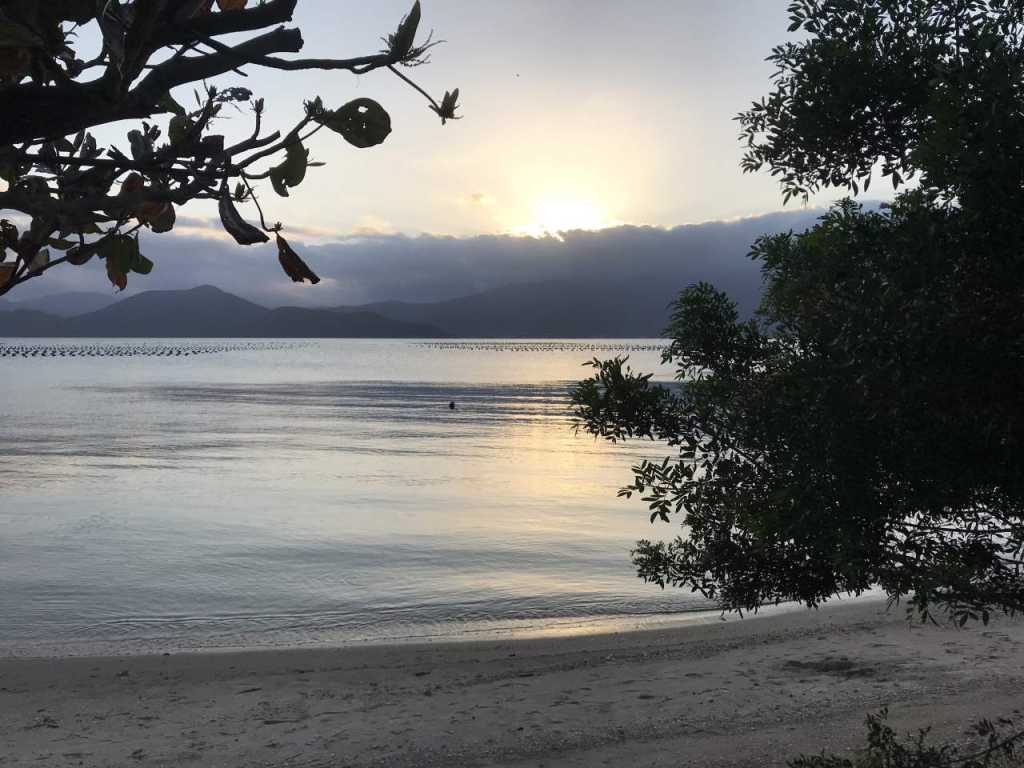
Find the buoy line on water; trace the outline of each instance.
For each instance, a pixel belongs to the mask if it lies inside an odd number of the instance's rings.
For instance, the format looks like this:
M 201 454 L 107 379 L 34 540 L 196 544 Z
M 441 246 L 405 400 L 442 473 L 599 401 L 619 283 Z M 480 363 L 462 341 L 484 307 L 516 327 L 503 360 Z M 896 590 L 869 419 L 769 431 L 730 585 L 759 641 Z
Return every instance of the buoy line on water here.
M 525 352 L 661 352 L 668 346 L 663 343 L 626 343 L 618 344 L 603 342 L 524 342 L 508 341 L 504 342 L 419 342 L 419 346 L 431 349 L 449 351 Z
M 296 346 L 296 343 L 265 342 L 196 342 L 183 343 L 148 342 L 142 343 L 59 343 L 53 344 L 25 343 L 13 344 L 0 341 L 0 358 L 32 358 L 159 357 L 186 357 L 242 351 L 259 351 L 283 349 Z

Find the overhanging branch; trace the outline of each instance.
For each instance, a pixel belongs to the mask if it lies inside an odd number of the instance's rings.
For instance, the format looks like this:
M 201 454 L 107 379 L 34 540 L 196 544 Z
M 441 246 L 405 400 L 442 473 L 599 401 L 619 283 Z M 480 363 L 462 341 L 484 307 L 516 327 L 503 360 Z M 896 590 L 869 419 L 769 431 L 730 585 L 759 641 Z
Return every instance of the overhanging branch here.
M 272 0 L 266 4 L 243 10 L 207 14 L 191 20 L 187 24 L 171 28 L 157 35 L 154 41 L 155 49 L 169 45 L 189 43 L 200 37 L 213 37 L 233 33 L 254 31 L 291 21 L 298 0 Z

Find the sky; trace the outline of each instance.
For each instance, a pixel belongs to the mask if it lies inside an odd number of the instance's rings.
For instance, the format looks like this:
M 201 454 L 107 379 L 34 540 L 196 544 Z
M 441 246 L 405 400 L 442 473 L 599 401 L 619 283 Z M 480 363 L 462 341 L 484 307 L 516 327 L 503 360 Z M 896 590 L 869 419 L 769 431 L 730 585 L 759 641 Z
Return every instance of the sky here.
M 441 126 L 421 97 L 385 70 L 359 77 L 343 72 L 275 72 L 253 70 L 245 83 L 267 97 L 269 124 L 288 125 L 299 116 L 303 99 L 319 93 L 329 107 L 363 95 L 379 100 L 392 114 L 394 132 L 382 147 L 356 151 L 332 133 L 310 141 L 312 153 L 329 166 L 314 170 L 294 200 L 273 200 L 274 218 L 317 232 L 347 234 L 360 232 L 465 235 L 538 232 L 546 229 L 593 228 L 622 223 L 665 227 L 763 213 L 782 207 L 778 186 L 767 176 L 742 175 L 735 114 L 768 91 L 771 68 L 764 60 L 772 46 L 787 39 L 786 0 L 476 0 L 424 0 L 422 30 L 448 42 L 433 51 L 430 65 L 406 71 L 438 98 L 447 90 L 460 87 L 463 120 Z M 306 40 L 304 56 L 344 56 L 372 53 L 409 7 L 409 0 L 376 0 L 364 3 L 300 0 L 295 20 Z
M 463 119 L 442 126 L 421 96 L 385 70 L 358 77 L 343 71 L 285 72 L 246 66 L 247 77 L 230 74 L 216 81 L 220 86 L 244 85 L 266 99 L 265 125 L 285 132 L 303 115 L 303 101 L 319 94 L 330 108 L 361 96 L 379 100 L 392 115 L 393 133 L 383 145 L 359 151 L 328 130 L 308 140 L 312 160 L 323 161 L 286 200 L 265 185 L 259 191 L 268 219 L 285 224 L 285 233 L 326 279 L 320 286 L 293 286 L 279 276 L 271 247 L 244 249 L 225 240 L 212 205 L 197 202 L 180 211 L 175 234 L 143 236 L 143 252 L 161 257 L 151 281 L 134 281 L 130 289 L 214 283 L 265 302 L 325 305 L 392 299 L 435 300 L 507 282 L 541 279 L 570 263 L 583 275 L 589 268 L 578 244 L 602 241 L 602 252 L 627 276 L 634 257 L 669 266 L 674 258 L 698 264 L 719 257 L 743 262 L 750 242 L 737 237 L 681 249 L 679 237 L 692 224 L 733 221 L 738 227 L 714 230 L 742 236 L 790 221 L 810 222 L 839 193 L 825 193 L 805 205 L 791 201 L 786 219 L 757 217 L 784 209 L 778 184 L 766 174 L 742 174 L 736 114 L 770 89 L 771 66 L 764 61 L 773 46 L 787 40 L 786 0 L 424 0 L 421 30 L 447 42 L 433 49 L 429 65 L 405 71 L 437 98 L 458 86 Z M 409 8 L 412 0 L 299 0 L 293 24 L 303 30 L 305 57 L 346 57 L 376 52 Z M 26 297 L 79 287 L 110 289 L 95 263 L 80 274 L 46 276 L 19 289 Z M 231 138 L 249 135 L 250 114 L 229 110 L 217 127 Z M 99 142 L 125 144 L 126 123 L 98 130 Z M 174 93 L 182 103 L 191 102 L 191 87 Z M 587 238 L 559 235 L 572 229 L 589 231 Z M 639 258 L 631 248 L 640 241 L 647 250 Z M 251 205 L 242 214 L 255 218 Z

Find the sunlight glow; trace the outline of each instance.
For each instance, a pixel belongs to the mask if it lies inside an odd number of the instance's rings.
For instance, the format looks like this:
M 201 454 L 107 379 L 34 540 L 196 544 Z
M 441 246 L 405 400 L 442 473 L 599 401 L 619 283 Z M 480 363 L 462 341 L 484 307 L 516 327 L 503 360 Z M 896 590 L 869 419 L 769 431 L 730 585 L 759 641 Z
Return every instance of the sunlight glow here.
M 560 233 L 575 230 L 598 230 L 612 225 L 603 211 L 592 201 L 577 199 L 544 199 L 532 204 L 532 221 L 528 224 L 514 229 L 515 234 L 539 237 L 550 235 L 556 236 Z

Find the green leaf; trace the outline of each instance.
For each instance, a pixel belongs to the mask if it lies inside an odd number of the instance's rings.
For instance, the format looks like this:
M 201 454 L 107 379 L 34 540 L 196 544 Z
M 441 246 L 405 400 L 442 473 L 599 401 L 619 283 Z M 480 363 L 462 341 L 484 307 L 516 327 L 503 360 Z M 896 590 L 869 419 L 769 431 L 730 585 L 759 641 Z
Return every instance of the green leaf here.
M 22 48 L 45 47 L 42 39 L 26 26 L 9 20 L 4 12 L 0 12 L 0 48 Z
M 410 12 L 400 23 L 396 32 L 390 39 L 390 54 L 399 59 L 403 59 L 412 51 L 417 31 L 421 18 L 421 8 L 419 0 L 416 0 Z
M 36 272 L 40 271 L 48 265 L 50 261 L 50 253 L 48 249 L 44 248 L 38 251 L 29 263 L 28 268 L 28 272 Z
M 309 152 L 300 142 L 296 141 L 287 147 L 285 160 L 279 165 L 270 170 L 270 179 L 274 189 L 280 196 L 289 197 L 288 188 L 298 186 L 304 180 L 308 165 L 308 156 Z
M 65 239 L 52 238 L 47 241 L 47 245 L 61 251 L 66 251 L 74 247 L 78 243 Z
M 78 246 L 68 251 L 67 256 L 67 262 L 75 266 L 81 266 L 87 263 L 97 252 L 97 248 L 93 245 L 89 244 L 84 246 Z
M 140 253 L 136 257 L 133 262 L 131 267 L 131 271 L 144 275 L 150 274 L 155 264 L 149 259 Z
M 281 166 L 277 166 L 270 170 L 269 178 L 274 189 L 280 196 L 287 197 L 289 196 L 287 185 L 284 178 L 284 173 Z
M 458 100 L 460 92 L 457 87 L 454 91 L 446 92 L 439 107 L 430 106 L 430 109 L 440 116 L 443 126 L 449 120 L 457 120 L 462 119 L 454 114 L 459 107 Z
M 361 98 L 349 102 L 336 110 L 325 112 L 314 120 L 342 136 L 347 141 L 358 148 L 367 148 L 381 144 L 392 131 L 390 116 L 378 102 L 367 98 Z
M 182 143 L 185 139 L 191 127 L 191 122 L 187 116 L 183 114 L 179 114 L 172 118 L 169 124 L 168 130 L 168 134 L 171 144 L 175 145 Z
M 139 130 L 132 130 L 127 133 L 129 139 L 132 156 L 134 160 L 141 160 L 149 156 L 153 150 L 152 144 Z
M 286 158 L 282 166 L 283 172 L 283 178 L 289 187 L 296 187 L 304 180 L 307 170 L 309 150 L 305 149 L 299 141 L 288 146 L 286 153 Z
M 186 115 L 186 111 L 171 95 L 168 91 L 157 104 L 167 112 L 175 114 L 176 116 L 183 117 Z
M 12 145 L 7 147 L 0 147 L 0 177 L 10 185 L 14 183 L 21 174 L 23 170 L 19 167 L 17 151 Z

